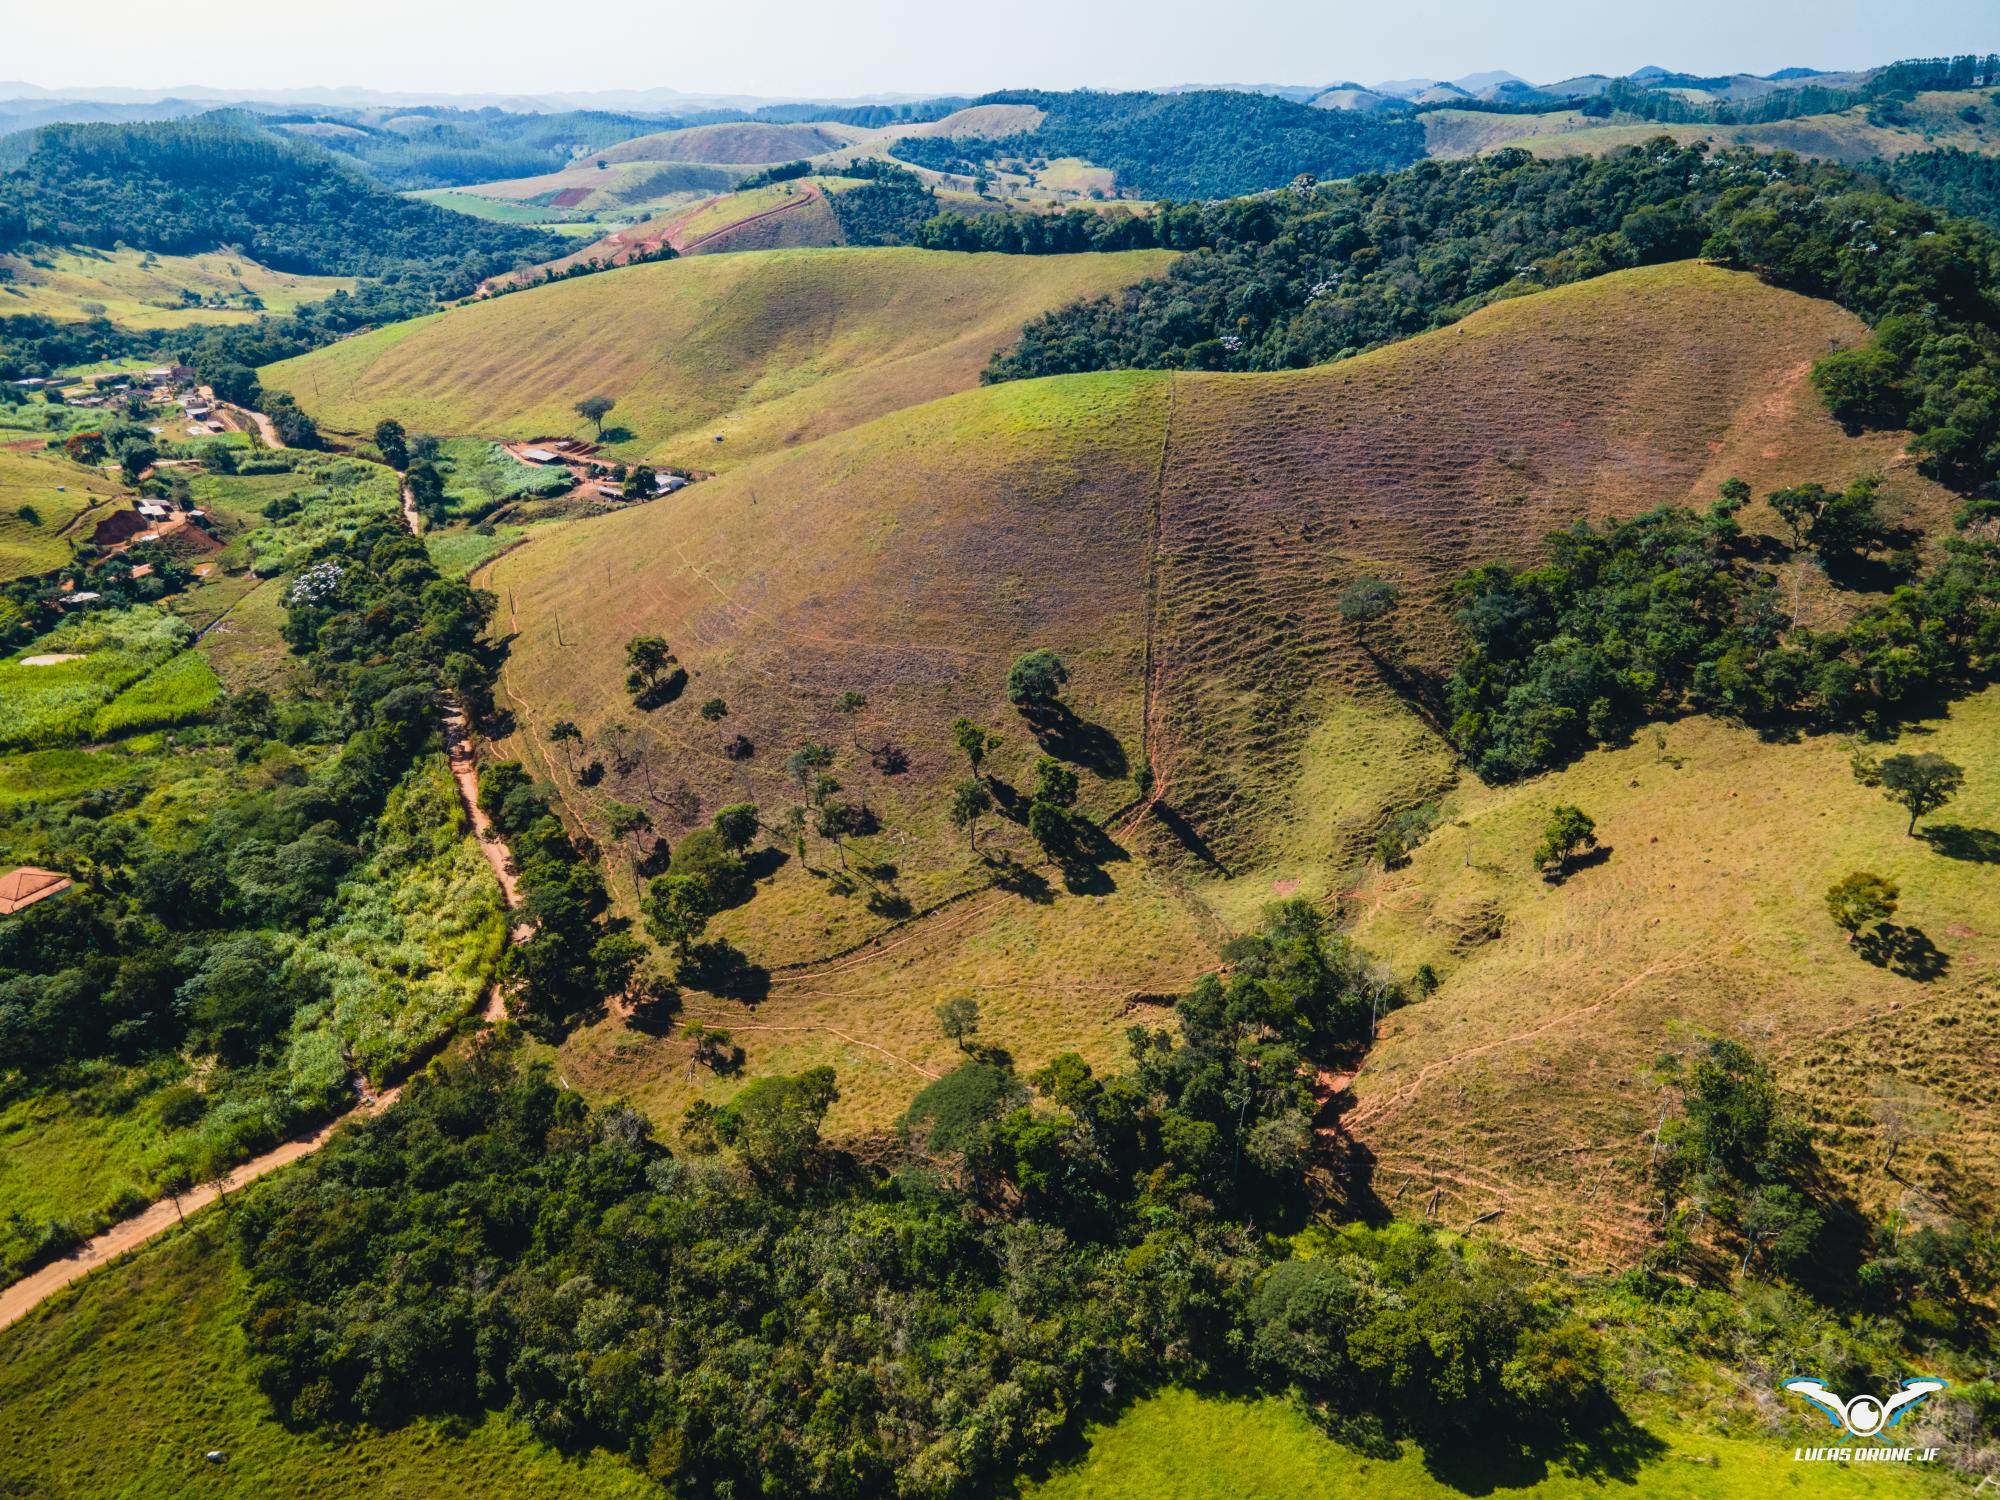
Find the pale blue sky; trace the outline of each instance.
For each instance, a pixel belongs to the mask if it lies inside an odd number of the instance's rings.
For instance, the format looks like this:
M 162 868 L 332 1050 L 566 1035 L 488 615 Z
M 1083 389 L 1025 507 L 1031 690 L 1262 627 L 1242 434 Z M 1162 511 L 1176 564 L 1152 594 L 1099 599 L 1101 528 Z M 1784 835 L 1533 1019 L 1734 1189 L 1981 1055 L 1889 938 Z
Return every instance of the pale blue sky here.
M 591 0 L 570 5 L 547 0 L 269 0 L 246 8 L 181 10 L 150 0 L 91 0 L 83 6 L 8 0 L 0 75 L 49 86 L 202 84 L 233 88 L 355 85 L 395 90 L 519 93 L 669 87 L 692 93 L 845 96 L 882 92 L 976 92 L 1004 86 L 1132 87 L 1202 81 L 1301 83 L 1434 76 L 1505 67 L 1538 83 L 1585 71 L 1625 72 L 1650 63 L 1692 72 L 1767 71 L 1792 64 L 1841 69 L 1934 52 L 2000 49 L 2000 0 L 1656 0 L 1655 4 L 1536 0 L 983 0 L 978 4 L 867 0 Z

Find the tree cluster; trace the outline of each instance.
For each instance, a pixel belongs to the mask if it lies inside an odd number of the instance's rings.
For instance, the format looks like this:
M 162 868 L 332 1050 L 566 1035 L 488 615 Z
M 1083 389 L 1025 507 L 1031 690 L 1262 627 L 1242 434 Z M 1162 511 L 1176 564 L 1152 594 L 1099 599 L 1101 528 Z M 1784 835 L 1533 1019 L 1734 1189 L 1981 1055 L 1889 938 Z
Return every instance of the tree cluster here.
M 286 1419 L 311 1424 L 502 1408 L 569 1450 L 605 1446 L 688 1494 L 975 1495 L 1053 1451 L 1114 1393 L 1160 1381 L 1229 1377 L 1379 1414 L 1388 1431 L 1448 1442 L 1482 1430 L 1583 1420 L 1598 1392 L 1596 1339 L 1554 1309 L 1521 1265 L 1409 1226 L 1314 1232 L 1295 1258 L 1280 1237 L 1307 1222 L 1312 1059 L 1366 1027 L 1372 982 L 1306 903 L 1290 903 L 1233 952 L 1229 980 L 1207 979 L 1180 1002 L 1180 1034 L 1135 1026 L 1129 1071 L 1102 1076 L 1071 1053 L 1022 1079 L 1003 1061 L 976 1057 L 925 1090 L 911 1106 L 899 1155 L 868 1166 L 824 1139 L 823 1121 L 839 1090 L 830 1068 L 753 1080 L 724 1105 L 691 1107 L 672 1151 L 629 1109 L 592 1109 L 495 1045 L 443 1063 L 411 1086 L 398 1110 L 350 1131 L 236 1210 L 237 1245 L 252 1286 L 245 1326 L 263 1389 Z
M 1885 722 L 1987 678 L 2000 663 L 2000 546 L 1952 538 L 1933 567 L 1859 610 L 1846 627 L 1817 631 L 1798 626 L 1783 612 L 1776 575 L 1752 562 L 1733 516 L 1744 490 L 1703 514 L 1671 507 L 1599 526 L 1584 523 L 1549 536 L 1547 561 L 1526 570 L 1488 564 L 1455 585 L 1456 623 L 1467 644 L 1448 686 L 1452 740 L 1484 777 L 1506 780 L 1561 764 L 1594 745 L 1617 742 L 1644 720 L 1687 710 L 1716 712 L 1758 723 L 1806 722 L 1830 726 Z M 1801 509 L 1801 539 L 1811 543 L 1826 513 Z M 1802 492 L 1837 500 L 1817 485 L 1774 495 L 1780 514 Z

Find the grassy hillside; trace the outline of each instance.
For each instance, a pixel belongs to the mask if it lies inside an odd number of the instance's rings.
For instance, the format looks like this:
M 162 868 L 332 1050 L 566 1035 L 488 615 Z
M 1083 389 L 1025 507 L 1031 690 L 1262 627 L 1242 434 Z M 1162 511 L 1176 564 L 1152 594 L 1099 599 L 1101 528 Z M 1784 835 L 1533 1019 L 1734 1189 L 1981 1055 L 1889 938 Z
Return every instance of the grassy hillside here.
M 1643 1230 L 1643 1171 L 1661 1090 L 1648 1071 L 1656 1057 L 1689 1043 L 1689 1026 L 1743 1038 L 1779 1059 L 1781 1079 L 1808 1103 L 1831 1177 L 1873 1209 L 1894 1208 L 1914 1191 L 1976 1219 L 2000 1205 L 2000 1132 L 1984 1084 L 2000 1055 L 1993 1003 L 2000 950 L 1990 891 L 2000 817 L 2000 692 L 1990 690 L 1875 752 L 1933 750 L 1966 766 L 1967 790 L 1924 839 L 1904 836 L 1905 816 L 1849 773 L 1849 746 L 1831 736 L 1782 745 L 1707 719 L 1687 720 L 1529 784 L 1496 789 L 1465 783 L 1443 800 L 1441 829 L 1403 870 L 1369 876 L 1349 898 L 1360 941 L 1404 970 L 1429 961 L 1444 980 L 1438 994 L 1391 1018 L 1355 1084 L 1357 1103 L 1345 1124 L 1376 1153 L 1375 1193 L 1403 1205 L 1441 1186 L 1440 1218 L 1455 1224 L 1500 1209 L 1495 1231 L 1594 1265 L 1631 1255 Z M 1825 915 L 1826 887 L 1860 868 L 1897 880 L 1904 895 L 1897 922 L 1924 932 L 1946 958 L 1942 975 L 1924 979 L 1866 963 Z M 1528 854 L 1551 805 L 1584 805 L 1609 851 L 1601 863 L 1551 887 L 1531 869 Z M 1883 1175 L 1882 1099 L 1908 1091 L 1939 1134 L 1904 1155 L 1896 1181 Z
M 67 321 L 103 316 L 128 329 L 167 329 L 218 323 L 251 322 L 262 312 L 282 314 L 355 285 L 353 278 L 298 275 L 272 271 L 245 257 L 218 252 L 185 256 L 160 256 L 134 250 L 39 250 L 0 257 L 0 315 L 39 314 Z
M 844 243 L 841 229 L 823 195 L 840 179 L 805 182 L 792 181 L 717 195 L 620 228 L 551 265 L 557 271 L 583 263 L 621 264 L 666 245 L 683 254 L 752 250 L 835 247 Z
M 1157 639 L 1161 726 L 1153 757 L 1178 806 L 1228 874 L 1301 879 L 1301 827 L 1313 827 L 1314 732 L 1332 706 L 1379 681 L 1380 672 L 1335 607 L 1339 586 L 1363 574 L 1397 584 L 1411 604 L 1376 650 L 1436 669 L 1454 650 L 1442 590 L 1478 561 L 1530 553 L 1547 531 L 1585 517 L 1628 515 L 1670 501 L 1710 498 L 1723 478 L 1739 474 L 1759 492 L 1818 473 L 1841 478 L 1888 470 L 1890 494 L 1931 522 L 1949 513 L 1948 497 L 1901 464 L 1894 434 L 1848 439 L 1820 408 L 1805 380 L 1811 358 L 1864 336 L 1860 322 L 1830 304 L 1779 291 L 1746 276 L 1687 263 L 1627 272 L 1495 305 L 1449 328 L 1322 369 L 1275 375 L 1177 377 L 1164 492 Z
M 0 583 L 53 570 L 68 561 L 75 536 L 89 533 L 79 520 L 92 507 L 111 504 L 121 495 L 121 487 L 103 474 L 46 454 L 37 440 L 25 439 L 0 447 Z
M 483 580 L 501 595 L 503 626 L 520 632 L 501 685 L 523 728 L 511 747 L 557 784 L 577 823 L 600 830 L 607 799 L 642 800 L 671 840 L 727 802 L 751 798 L 774 820 L 798 794 L 783 761 L 809 737 L 835 748 L 834 774 L 877 815 L 882 832 L 853 841 L 844 858 L 815 840 L 808 867 L 787 856 L 753 903 L 719 918 L 716 929 L 773 970 L 769 998 L 750 1019 L 733 1003 L 690 997 L 690 1013 L 734 1027 L 759 1073 L 833 1061 L 844 1081 L 836 1118 L 846 1128 L 883 1125 L 955 1056 L 931 1012 L 950 993 L 974 993 L 989 1012 L 982 1034 L 1026 1064 L 1069 1046 L 1102 1064 L 1119 1058 L 1135 995 L 1169 995 L 1211 960 L 1206 927 L 1128 848 L 1109 856 L 1101 878 L 1069 883 L 1052 867 L 1005 892 L 946 820 L 940 790 L 958 776 L 948 725 L 962 713 L 999 727 L 1006 739 L 990 765 L 1002 782 L 1026 789 L 1038 743 L 1003 697 L 1008 662 L 1035 645 L 1059 649 L 1074 673 L 1069 695 L 1081 720 L 1066 737 L 1088 755 L 1081 806 L 1102 818 L 1129 802 L 1140 740 L 1145 528 L 1167 392 L 1159 375 L 1117 375 L 969 391 L 746 466 L 664 503 L 549 532 L 500 559 Z M 564 1067 L 579 1084 L 676 1113 L 690 1090 L 684 1041 L 649 1039 L 614 1022 L 572 1040 Z M 622 642 L 640 632 L 664 633 L 692 675 L 682 702 L 635 714 L 623 690 Z M 557 715 L 583 725 L 591 756 L 629 739 L 632 762 L 585 789 L 542 736 Z M 1038 858 L 1017 822 L 988 818 L 981 847 Z M 899 746 L 909 767 L 893 774 L 871 764 L 871 749 Z M 878 900 L 851 871 L 886 863 Z M 728 705 L 721 722 L 703 723 L 693 708 L 714 696 Z M 609 872 L 629 903 L 630 866 L 614 857 Z M 723 753 L 737 733 L 756 747 L 745 761 Z M 834 707 L 847 690 L 868 700 L 851 715 Z M 726 1095 L 736 1083 L 703 1075 L 704 1090 Z M 900 929 L 898 912 L 938 913 Z
M 1811 355 L 1861 334 L 1846 313 L 1732 273 L 1681 265 L 1623 274 L 1490 308 L 1453 328 L 1330 368 L 1266 376 L 1115 374 L 986 387 L 749 464 L 674 501 L 543 535 L 490 570 L 515 638 L 503 686 L 524 727 L 514 746 L 560 785 L 572 816 L 602 834 L 608 799 L 646 804 L 670 838 L 739 797 L 774 811 L 797 799 L 782 761 L 805 738 L 826 739 L 887 830 L 854 857 L 894 863 L 896 889 L 920 912 L 979 876 L 942 813 L 959 767 L 946 728 L 960 713 L 1003 730 L 998 776 L 1025 786 L 1035 741 L 999 694 L 1007 662 L 1030 645 L 1052 646 L 1071 664 L 1076 711 L 1105 734 L 1085 805 L 1106 816 L 1131 795 L 1128 772 L 1150 755 L 1172 816 L 1118 839 L 1117 902 L 1158 889 L 1161 868 L 1192 877 L 1207 909 L 1241 929 L 1274 894 L 1332 895 L 1390 808 L 1422 801 L 1451 782 L 1451 757 L 1382 685 L 1380 669 L 1333 609 L 1339 585 L 1363 571 L 1392 578 L 1410 601 L 1396 634 L 1368 644 L 1388 658 L 1439 664 L 1447 654 L 1443 587 L 1478 560 L 1531 555 L 1546 530 L 1585 515 L 1624 514 L 1707 493 L 1736 472 L 1761 489 L 1811 474 L 1842 479 L 1893 462 L 1896 438 L 1846 439 L 1803 384 Z M 962 984 L 1020 995 L 1087 971 L 1105 996 L 1145 991 L 1197 966 L 1214 919 L 1158 906 L 1142 944 L 1108 947 L 1110 905 L 1059 899 L 1033 943 L 1013 940 L 1010 967 L 984 971 L 966 949 L 1007 947 L 988 932 L 1007 904 L 893 937 L 896 948 L 834 963 L 839 980 L 779 975 L 774 996 L 800 1008 L 769 1025 L 843 1026 L 866 1014 L 870 1037 L 915 1067 L 902 1088 L 950 1054 L 927 1022 L 931 998 Z M 891 923 L 834 883 L 789 866 L 720 928 L 764 964 L 831 958 Z M 612 1031 L 572 1044 L 580 1077 L 604 1091 L 663 1098 L 674 1048 Z M 635 714 L 622 687 L 625 639 L 663 633 L 692 676 L 680 703 Z M 642 747 L 631 769 L 585 790 L 541 736 L 558 717 L 583 725 L 594 755 L 625 734 Z M 1910 516 L 1935 522 L 1943 494 L 1896 468 L 1885 493 Z M 843 1075 L 858 1064 L 893 1095 L 895 1068 L 844 1042 Z M 906 773 L 877 775 L 865 755 L 888 737 L 907 752 Z M 769 1049 L 752 1048 L 752 1071 L 829 1054 Z M 1006 1045 L 1041 1049 L 1040 1020 L 1024 1013 Z M 845 722 L 832 705 L 845 690 L 865 694 L 866 709 Z M 691 709 L 716 697 L 729 716 L 708 725 Z M 721 753 L 738 732 L 757 748 L 746 762 Z M 1021 831 L 1002 822 L 992 838 L 1027 853 Z M 1597 374 L 1587 383 L 1554 372 L 1585 364 Z
M 867 133 L 853 128 L 823 123 L 783 124 L 760 122 L 737 122 L 690 127 L 638 137 L 593 153 L 589 160 L 616 163 L 663 161 L 737 165 L 771 164 L 815 156 L 851 143 Z
M 1746 146 L 1852 163 L 1947 147 L 1990 153 L 2000 151 L 2000 109 L 1986 92 L 1922 92 L 1888 118 L 1861 108 L 1768 123 L 1744 125 L 1672 124 L 1632 119 L 1601 121 L 1572 110 L 1545 115 L 1497 115 L 1449 109 L 1421 115 L 1428 155 L 1450 159 L 1512 145 L 1549 157 L 1599 153 L 1666 135 L 1681 143 L 1706 142 L 1715 147 Z M 1966 120 L 1967 108 L 1979 118 Z
M 593 158 L 553 172 L 477 184 L 464 191 L 489 200 L 529 204 L 561 211 L 600 212 L 627 210 L 644 205 L 682 200 L 690 193 L 711 193 L 728 189 L 751 169 L 699 163 L 628 162 L 599 168 Z
M 358 431 L 391 414 L 417 430 L 519 437 L 588 431 L 571 408 L 582 395 L 608 394 L 620 401 L 612 424 L 629 435 L 613 444 L 619 454 L 716 469 L 974 384 L 981 366 L 1035 312 L 1116 288 L 1162 267 L 1162 253 L 1028 258 L 860 249 L 692 259 L 634 267 L 515 294 L 373 332 L 262 371 L 266 387 L 289 390 L 332 430 Z

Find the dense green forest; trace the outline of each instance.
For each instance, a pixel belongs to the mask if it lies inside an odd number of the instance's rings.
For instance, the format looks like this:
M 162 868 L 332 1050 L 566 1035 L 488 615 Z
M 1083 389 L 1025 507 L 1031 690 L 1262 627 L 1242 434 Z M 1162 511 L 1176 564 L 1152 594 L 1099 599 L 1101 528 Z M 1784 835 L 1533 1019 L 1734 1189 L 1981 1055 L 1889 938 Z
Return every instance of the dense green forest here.
M 1348 1177 L 1346 1213 L 1324 1217 L 1327 1178 L 1314 1173 L 1312 1066 L 1367 1033 L 1371 1006 L 1398 1001 L 1307 901 L 1275 905 L 1176 1006 L 1177 1031 L 1134 1025 L 1127 1070 L 1104 1076 L 1069 1054 L 1022 1078 L 1003 1055 L 974 1055 L 916 1096 L 895 1139 L 858 1156 L 821 1135 L 839 1086 L 830 1068 L 751 1080 L 724 1106 L 692 1105 L 666 1144 L 646 1117 L 616 1105 L 595 1110 L 492 1037 L 414 1079 L 398 1109 L 354 1129 L 235 1209 L 234 1237 L 252 1289 L 244 1324 L 259 1382 L 282 1419 L 314 1426 L 505 1409 L 560 1449 L 610 1448 L 681 1495 L 942 1496 L 985 1494 L 1070 1444 L 1083 1421 L 1163 1383 L 1288 1394 L 1343 1441 L 1389 1455 L 1406 1438 L 1441 1458 L 1470 1444 L 1518 1455 L 1556 1453 L 1573 1472 L 1628 1478 L 1652 1441 L 1622 1411 L 1613 1371 L 1666 1321 L 1690 1320 L 1710 1357 L 1796 1347 L 1840 1308 L 1774 1285 L 1750 1305 L 1729 1282 L 1738 1261 L 1779 1282 L 1871 1288 L 1870 1319 L 1842 1323 L 1843 1358 L 1856 1368 L 1896 1368 L 1905 1328 L 1920 1324 L 1932 1364 L 1980 1340 L 1979 1299 L 1993 1282 L 1991 1249 L 1961 1226 L 1878 1234 L 1816 1179 L 1809 1138 L 1780 1100 L 1769 1067 L 1738 1042 L 1706 1042 L 1674 1089 L 1653 1173 L 1671 1222 L 1656 1264 L 1610 1284 L 1568 1282 L 1497 1249 L 1371 1210 L 1364 1175 Z
M 28 242 L 111 247 L 120 244 L 167 253 L 195 253 L 229 245 L 273 269 L 299 273 L 380 277 L 394 275 L 458 284 L 563 252 L 556 237 L 457 214 L 386 192 L 318 147 L 282 141 L 238 117 L 212 115 L 189 120 L 135 125 L 50 126 L 31 133 L 10 151 L 11 166 L 0 176 L 0 251 Z
M 2000 231 L 2000 157 L 1951 149 L 1909 154 L 1881 167 L 1888 183 L 1901 195 L 1939 207 L 1953 216 L 1977 220 Z M 2000 120 L 2000 106 L 1995 107 L 1995 117 Z
M 1882 192 L 1865 173 L 1778 155 L 1677 146 L 1665 139 L 1602 157 L 1543 162 L 1519 150 L 1213 204 L 1163 204 L 1148 220 L 1152 243 L 1187 251 L 1163 277 L 1040 317 L 986 372 L 994 380 L 1115 367 L 1264 370 L 1322 363 L 1451 322 L 1484 303 L 1630 266 L 1700 256 L 1845 305 L 1877 327 L 1867 347 L 1821 360 L 1814 382 L 1843 421 L 1911 428 L 1926 471 L 1955 484 L 1983 485 L 2000 472 L 2000 239 L 1983 227 Z M 927 226 L 923 241 L 967 248 L 1006 232 L 977 220 Z M 1133 222 L 1111 221 L 1095 232 L 1071 215 L 1077 233 L 1123 247 L 1143 239 Z
M 1547 560 L 1526 570 L 1491 564 L 1459 582 L 1456 619 L 1467 646 L 1449 686 L 1452 740 L 1484 777 L 1502 780 L 1551 768 L 1598 744 L 1619 742 L 1645 720 L 1690 711 L 1716 712 L 1761 725 L 1875 726 L 1894 723 L 2000 671 L 2000 546 L 1968 537 L 1948 539 L 1936 564 L 1921 572 L 1912 557 L 1880 558 L 1898 546 L 1877 513 L 1869 481 L 1836 493 L 1811 482 L 1776 492 L 1768 500 L 1792 528 L 1794 548 L 1850 587 L 1895 583 L 1887 598 L 1863 607 L 1846 627 L 1817 631 L 1800 627 L 1783 611 L 1777 576 L 1752 560 L 1762 551 L 1733 518 L 1750 491 L 1734 480 L 1709 513 L 1667 509 L 1599 527 L 1584 523 L 1547 538 Z
M 1423 128 L 1410 118 L 1314 109 L 1271 96 L 1209 89 L 1178 94 L 1012 91 L 983 96 L 977 103 L 1029 104 L 1047 112 L 1042 125 L 1031 133 L 991 139 L 903 138 L 891 150 L 897 158 L 935 170 L 966 171 L 1001 157 L 1081 157 L 1113 171 L 1118 191 L 1150 198 L 1223 198 L 1281 187 L 1303 173 L 1330 178 L 1405 167 L 1423 155 Z

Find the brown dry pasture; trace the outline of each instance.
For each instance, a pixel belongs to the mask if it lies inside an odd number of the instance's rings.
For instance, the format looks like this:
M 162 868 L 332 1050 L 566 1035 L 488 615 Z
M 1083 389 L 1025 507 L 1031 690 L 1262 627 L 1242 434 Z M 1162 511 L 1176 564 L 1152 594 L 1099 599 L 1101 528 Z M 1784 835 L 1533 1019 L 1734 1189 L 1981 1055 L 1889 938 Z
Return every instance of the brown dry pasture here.
M 1865 337 L 1862 323 L 1833 304 L 1774 289 L 1748 276 L 1688 263 L 1626 272 L 1493 306 L 1453 326 L 1337 365 L 1275 375 L 1177 377 L 1174 385 L 1161 506 L 1156 652 L 1159 680 L 1156 767 L 1219 874 L 1258 868 L 1292 825 L 1286 809 L 1307 739 L 1336 703 L 1380 684 L 1384 662 L 1431 673 L 1448 666 L 1453 650 L 1445 592 L 1452 580 L 1489 559 L 1531 560 L 1545 533 L 1579 520 L 1631 515 L 1668 502 L 1709 503 L 1723 478 L 1740 474 L 1758 493 L 1809 477 L 1846 481 L 1866 472 L 1887 472 L 1889 504 L 1932 523 L 1949 514 L 1950 499 L 1903 464 L 1896 434 L 1850 438 L 1822 411 L 1806 380 L 1812 359 Z M 1382 576 L 1402 590 L 1404 605 L 1375 639 L 1360 639 L 1337 615 L 1340 586 L 1362 575 Z
M 976 384 L 980 370 L 1029 318 L 1070 301 L 1109 292 L 1164 268 L 1169 252 L 1034 257 L 854 248 L 694 258 L 627 267 L 479 302 L 363 334 L 260 372 L 266 387 L 291 391 L 332 431 L 361 434 L 391 415 L 415 430 L 506 439 L 590 432 L 572 408 L 580 397 L 603 394 L 618 400 L 613 425 L 630 435 L 611 445 L 617 455 L 716 471 Z
M 814 157 L 849 144 L 870 134 L 866 130 L 827 123 L 786 124 L 745 121 L 688 127 L 637 137 L 590 154 L 588 160 L 615 164 L 642 161 L 694 162 L 721 165 L 764 165 Z
M 1906 815 L 1850 773 L 1850 745 L 1831 735 L 1782 744 L 1707 718 L 1684 719 L 1529 783 L 1489 789 L 1467 779 L 1442 800 L 1440 827 L 1403 870 L 1368 873 L 1346 900 L 1358 942 L 1405 974 L 1428 962 L 1443 980 L 1435 995 L 1390 1016 L 1358 1077 L 1340 1129 L 1365 1145 L 1373 1194 L 1400 1212 L 1426 1209 L 1454 1228 L 1497 1211 L 1488 1231 L 1586 1267 L 1626 1264 L 1645 1246 L 1650 1200 L 1644 1184 L 1651 1132 L 1667 1099 L 1653 1065 L 1662 1056 L 1690 1054 L 1706 1036 L 1733 1037 L 1773 1062 L 1798 1111 L 1812 1122 L 1828 1188 L 1878 1211 L 1980 1218 L 2000 1208 L 2000 1131 L 1991 1108 L 1992 1067 L 2000 1058 L 2000 909 L 1990 864 L 2000 817 L 2000 690 L 1987 689 L 1874 752 L 1937 751 L 1967 768 L 1967 790 L 1925 839 L 1905 835 Z M 1825 890 L 1854 869 L 1881 873 L 1902 888 L 1897 923 L 1922 933 L 1940 958 L 1900 971 L 1867 962 L 1826 916 Z M 1583 806 L 1608 853 L 1555 886 L 1534 870 L 1529 852 L 1556 803 Z
M 1896 435 L 1849 438 L 1821 413 L 1805 381 L 1813 357 L 1862 337 L 1859 323 L 1832 306 L 1693 264 L 1637 271 L 1488 308 L 1461 325 L 1331 367 L 1259 377 L 1122 372 L 971 390 L 746 463 L 669 501 L 550 531 L 488 570 L 512 644 L 502 687 L 521 729 L 509 746 L 555 784 L 576 823 L 603 836 L 609 800 L 645 805 L 671 840 L 738 798 L 777 814 L 800 799 L 783 761 L 808 738 L 834 747 L 835 774 L 880 826 L 842 851 L 815 840 L 807 867 L 778 851 L 756 897 L 716 926 L 773 976 L 758 1011 L 696 996 L 702 1015 L 755 1027 L 751 1071 L 832 1057 L 861 1081 L 845 1124 L 880 1124 L 950 1055 L 928 1018 L 937 1001 L 962 988 L 1005 1017 L 993 1038 L 1026 1065 L 1070 1044 L 1112 1061 L 1119 1029 L 1212 958 L 1216 939 L 1281 893 L 1338 898 L 1383 816 L 1453 786 L 1451 757 L 1383 677 L 1448 659 L 1444 588 L 1478 562 L 1532 558 L 1548 529 L 1677 501 L 1705 502 L 1731 473 L 1759 488 L 1884 470 L 1891 507 L 1933 523 L 1949 501 L 1902 464 Z M 1049 741 L 1086 765 L 1084 807 L 1112 831 L 1099 874 L 1035 870 L 1026 895 L 999 889 L 944 814 L 963 772 L 947 729 L 962 714 L 1002 731 L 995 781 L 1024 794 L 1038 737 L 1003 699 L 1007 663 L 1029 646 L 1053 647 L 1071 666 L 1075 719 Z M 626 1036 L 613 1023 L 571 1041 L 568 1067 L 600 1089 L 663 1101 L 732 1085 L 687 1077 L 686 1044 Z M 665 635 L 691 676 L 677 702 L 641 713 L 623 690 L 622 643 L 640 632 Z M 1366 572 L 1398 583 L 1405 605 L 1377 639 L 1358 641 L 1333 604 L 1341 584 Z M 544 735 L 557 717 L 578 722 L 609 774 L 586 789 Z M 1004 816 L 990 820 L 981 847 L 1034 860 L 1025 831 Z M 1135 820 L 1133 772 L 1151 759 L 1161 804 Z M 1406 973 L 1418 939 L 1384 931 L 1378 956 Z M 627 909 L 637 888 L 625 849 L 609 859 Z M 715 724 L 694 711 L 711 698 L 728 706 Z M 725 753 L 738 734 L 755 748 L 746 760 Z
M 547 269 L 561 272 L 582 264 L 625 265 L 637 256 L 670 246 L 682 254 L 711 254 L 741 251 L 836 247 L 846 241 L 821 188 L 817 184 L 788 182 L 709 198 L 618 229 L 578 251 L 549 263 Z

